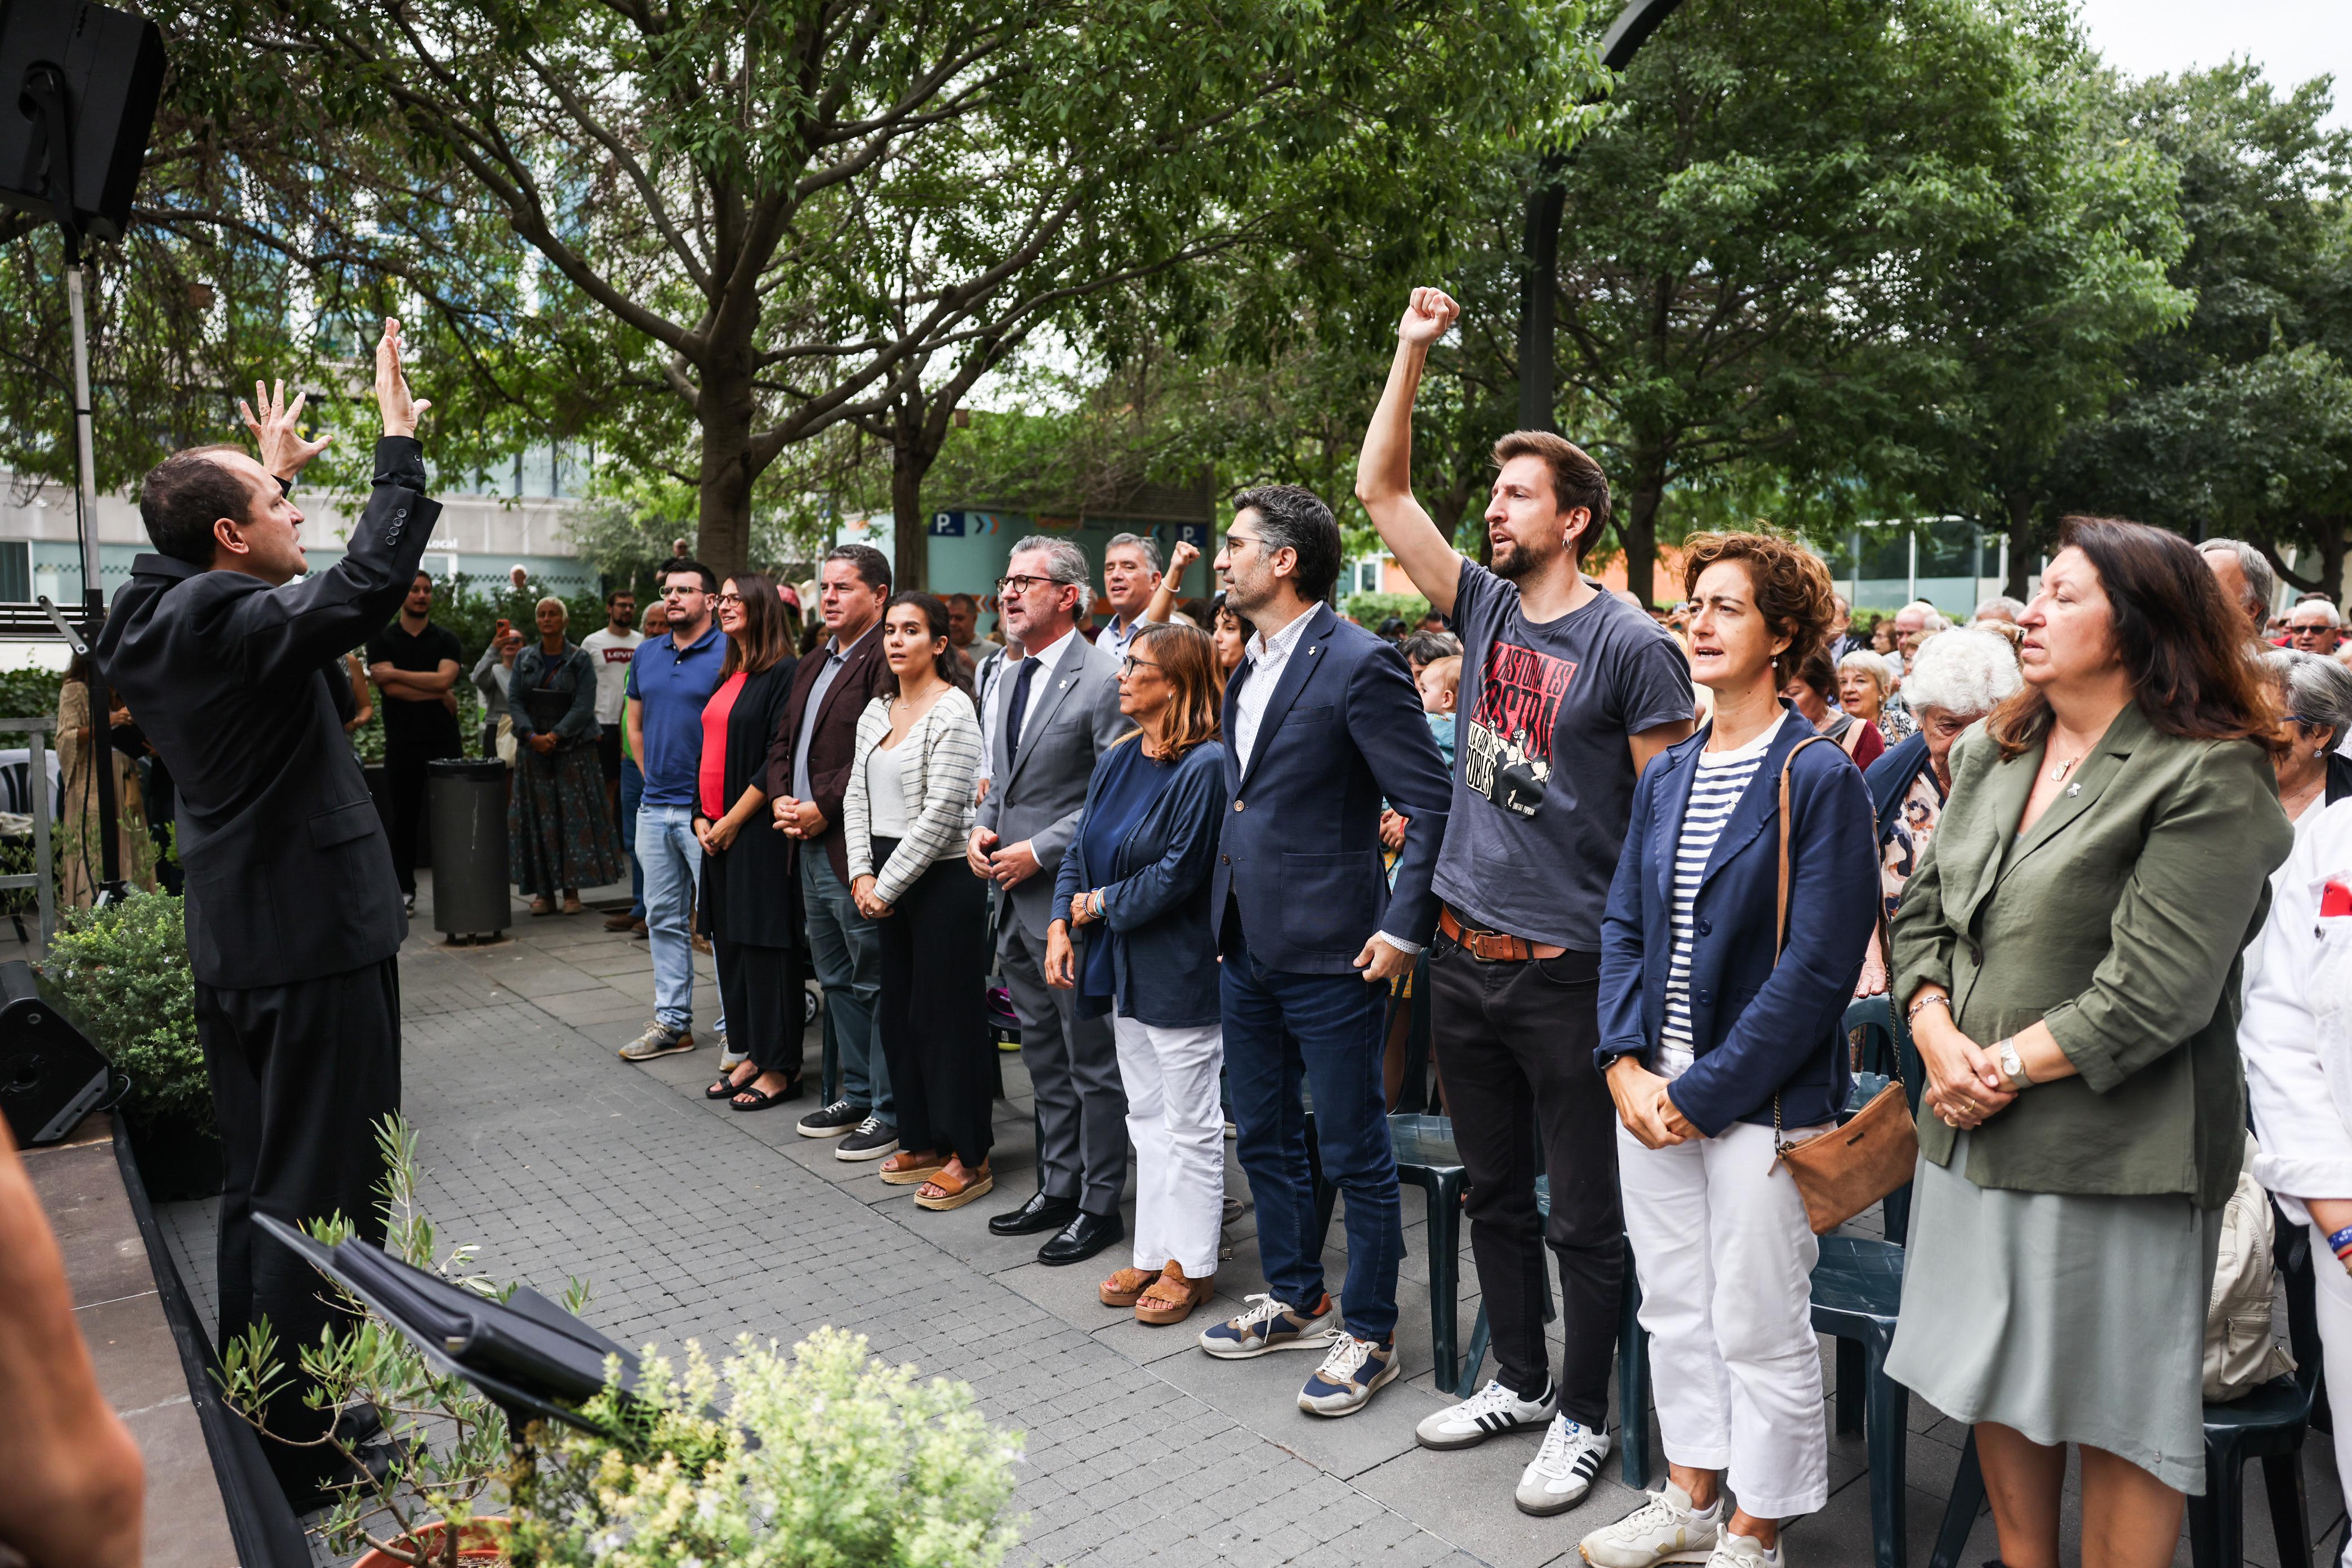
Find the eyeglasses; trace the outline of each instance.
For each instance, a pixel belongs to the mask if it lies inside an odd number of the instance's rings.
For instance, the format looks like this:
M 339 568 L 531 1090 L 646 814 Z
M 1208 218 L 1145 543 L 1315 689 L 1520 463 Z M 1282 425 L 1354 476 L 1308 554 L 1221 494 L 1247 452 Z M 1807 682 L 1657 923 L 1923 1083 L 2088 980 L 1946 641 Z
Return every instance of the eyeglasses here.
M 663 589 L 664 598 L 679 597 L 700 594 L 706 592 L 698 584 L 669 584 Z
M 1066 585 L 1055 579 L 1019 574 L 996 579 L 996 587 L 1001 595 L 1021 595 L 1040 585 L 1056 588 Z
M 739 594 L 723 592 L 715 596 L 715 602 L 720 605 L 741 605 L 744 601 L 743 596 Z
M 1244 535 L 1230 531 L 1226 536 L 1226 544 L 1228 552 L 1238 545 L 1246 544 L 1263 544 L 1263 540 L 1257 536 Z
M 1121 665 L 1121 674 L 1132 674 L 1137 668 L 1162 669 L 1162 666 L 1157 662 L 1144 659 L 1130 654 L 1123 658 Z

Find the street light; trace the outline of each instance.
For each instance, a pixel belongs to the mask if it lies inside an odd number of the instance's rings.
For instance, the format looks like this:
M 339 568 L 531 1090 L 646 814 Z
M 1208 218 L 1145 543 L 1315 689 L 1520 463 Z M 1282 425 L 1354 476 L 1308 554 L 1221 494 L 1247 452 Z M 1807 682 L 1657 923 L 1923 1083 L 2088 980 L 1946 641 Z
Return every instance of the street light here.
M 1554 347 L 1556 331 L 1557 251 L 1565 193 L 1559 177 L 1567 162 L 1566 153 L 1547 154 L 1528 201 L 1519 353 L 1520 388 L 1518 427 L 1551 430 L 1555 427 Z M 1681 0 L 1631 0 L 1604 35 L 1600 48 L 1601 64 L 1612 72 L 1622 72 L 1638 50 L 1678 5 Z

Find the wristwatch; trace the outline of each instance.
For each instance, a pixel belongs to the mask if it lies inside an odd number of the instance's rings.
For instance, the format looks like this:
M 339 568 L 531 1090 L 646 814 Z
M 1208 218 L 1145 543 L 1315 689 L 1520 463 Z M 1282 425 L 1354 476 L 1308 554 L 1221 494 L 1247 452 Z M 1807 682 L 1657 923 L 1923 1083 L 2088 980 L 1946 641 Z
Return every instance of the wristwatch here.
M 2001 1038 L 1994 1047 L 1999 1065 L 2006 1079 L 2006 1087 L 2014 1093 L 2032 1085 L 2025 1070 L 2013 1037 Z

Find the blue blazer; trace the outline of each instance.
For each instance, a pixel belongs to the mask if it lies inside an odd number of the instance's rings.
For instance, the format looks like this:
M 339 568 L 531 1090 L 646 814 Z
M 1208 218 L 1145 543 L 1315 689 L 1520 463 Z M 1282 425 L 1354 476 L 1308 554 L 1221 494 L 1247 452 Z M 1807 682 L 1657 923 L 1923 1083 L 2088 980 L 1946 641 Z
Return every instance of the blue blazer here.
M 1874 814 L 1876 841 L 1883 844 L 1892 830 L 1902 803 L 1917 774 L 1931 765 L 1925 732 L 1916 731 L 1874 761 L 1864 775 Z
M 1247 660 L 1227 686 L 1223 710 L 1229 795 L 1211 896 L 1221 928 L 1229 898 L 1238 910 L 1242 932 L 1252 956 L 1267 969 L 1307 973 L 1353 974 L 1355 958 L 1378 929 L 1413 943 L 1427 943 L 1438 916 L 1432 879 L 1451 803 L 1451 783 L 1401 653 L 1319 604 L 1302 630 L 1263 715 L 1246 771 L 1233 759 L 1231 746 L 1237 700 L 1255 674 Z M 1384 872 L 1377 826 L 1383 796 L 1412 821 L 1391 889 Z
M 1778 790 L 1781 768 L 1799 742 L 1819 731 L 1791 710 L 1714 847 L 1695 902 L 1689 985 L 1695 1061 L 1669 1091 L 1676 1108 L 1706 1136 L 1738 1121 L 1770 1124 L 1775 1093 L 1780 1094 L 1785 1127 L 1807 1127 L 1832 1121 L 1848 1089 L 1842 1020 L 1864 960 L 1880 892 L 1872 818 L 1863 776 L 1835 745 L 1809 747 L 1796 758 L 1791 778 L 1790 894 L 1786 947 L 1774 963 L 1779 858 Z M 1682 821 L 1711 724 L 1654 759 L 1641 778 L 1603 923 L 1600 976 L 1601 1062 L 1626 1053 L 1648 1061 L 1660 1037 L 1670 962 L 1672 878 Z
M 1109 865 L 1092 864 L 1086 853 L 1083 813 L 1058 868 L 1051 919 L 1066 919 L 1073 895 L 1099 887 L 1105 889 L 1102 921 L 1072 931 L 1081 950 L 1095 940 L 1111 941 L 1117 1011 L 1146 1024 L 1164 1027 L 1197 1027 L 1220 1022 L 1219 967 L 1212 919 L 1210 877 L 1227 800 L 1223 746 L 1212 741 L 1187 752 L 1162 781 L 1162 787 L 1113 851 Z M 1098 765 L 1092 777 L 1084 812 L 1093 811 L 1104 773 Z M 1095 1015 L 1082 991 L 1077 997 L 1080 1016 Z

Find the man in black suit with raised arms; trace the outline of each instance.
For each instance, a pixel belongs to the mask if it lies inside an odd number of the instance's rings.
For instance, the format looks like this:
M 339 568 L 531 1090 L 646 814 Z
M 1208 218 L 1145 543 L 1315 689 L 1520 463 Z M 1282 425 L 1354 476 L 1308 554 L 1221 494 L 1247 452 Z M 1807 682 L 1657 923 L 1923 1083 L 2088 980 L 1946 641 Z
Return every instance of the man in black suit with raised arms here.
M 411 584 L 436 518 L 415 429 L 427 405 L 413 402 L 401 368 L 399 323 L 387 318 L 376 353 L 375 390 L 383 422 L 371 496 L 340 563 L 307 577 L 292 479 L 328 442 L 300 437 L 303 397 L 265 396 L 246 419 L 261 445 L 260 462 L 234 447 L 194 447 L 164 459 L 142 483 L 142 518 L 158 553 L 139 555 L 97 642 L 100 667 L 173 773 L 196 1022 L 212 1085 L 226 1167 L 218 1235 L 219 1327 L 224 1345 L 266 1317 L 289 1365 L 331 1319 L 320 1279 L 291 1251 L 254 1235 L 257 1212 L 296 1225 L 340 1212 L 370 1241 L 383 1240 L 376 1124 L 399 1108 L 398 951 L 407 926 L 387 839 L 343 724 L 354 704 L 341 657 L 385 624 Z M 269 1443 L 269 1459 L 297 1506 L 313 1501 L 330 1450 Z M 299 1376 L 268 1410 L 271 1431 L 299 1441 L 324 1432 L 325 1414 L 303 1410 Z

